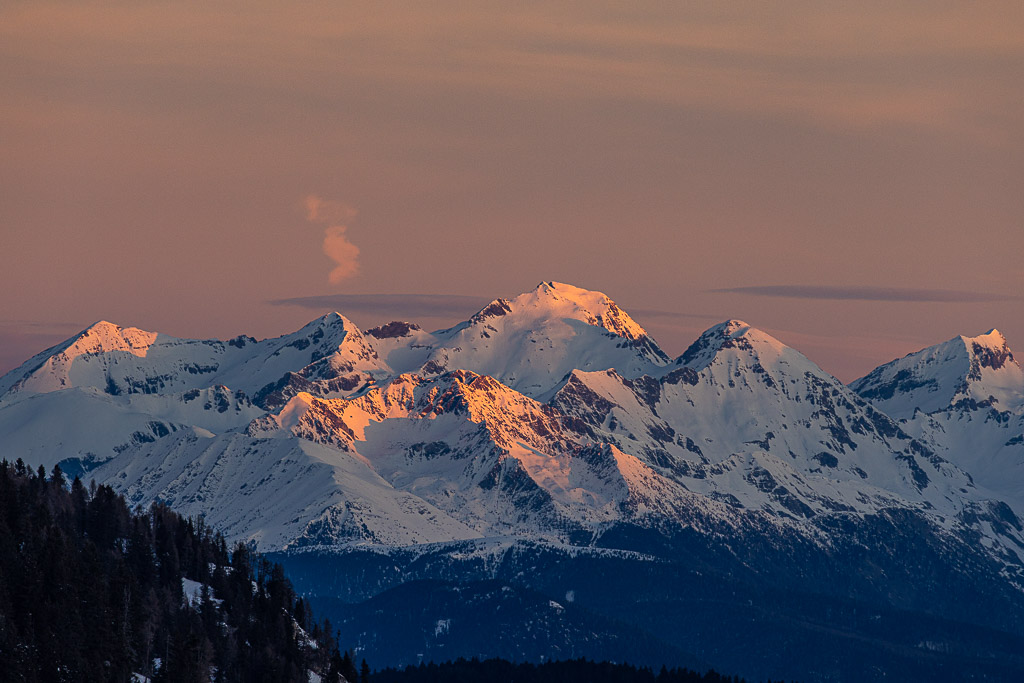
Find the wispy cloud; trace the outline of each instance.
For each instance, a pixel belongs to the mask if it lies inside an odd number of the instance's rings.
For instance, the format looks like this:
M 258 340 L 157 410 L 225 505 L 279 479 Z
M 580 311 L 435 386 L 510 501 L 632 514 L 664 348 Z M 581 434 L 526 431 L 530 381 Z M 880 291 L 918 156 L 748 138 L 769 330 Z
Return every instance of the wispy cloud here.
M 362 314 L 395 318 L 412 318 L 414 323 L 417 317 L 468 317 L 488 303 L 490 299 L 483 297 L 459 295 L 391 294 L 363 294 L 359 295 L 335 294 L 278 299 L 269 301 L 270 304 L 278 306 L 293 306 L 321 311 L 326 310 L 336 310 L 345 314 Z
M 315 195 L 308 195 L 305 199 L 306 217 L 309 222 L 326 224 L 322 247 L 324 254 L 336 264 L 328 276 L 329 283 L 336 285 L 358 273 L 359 267 L 358 257 L 361 250 L 347 238 L 347 226 L 342 223 L 355 217 L 357 211 L 349 205 L 333 200 L 326 200 Z
M 74 332 L 82 329 L 86 326 L 80 322 L 70 323 L 72 322 L 48 321 L 24 320 L 12 319 L 4 320 L 0 319 L 0 332 L 6 329 L 29 330 L 44 333 L 54 332 L 58 333 L 65 332 Z
M 726 288 L 706 290 L 710 293 L 745 294 L 755 296 L 806 299 L 905 302 L 972 303 L 1007 301 L 1020 301 L 1022 297 L 1002 294 L 964 290 L 901 288 L 858 286 L 791 285 L 767 285 Z
M 634 308 L 627 308 L 627 313 L 634 318 L 673 320 L 718 320 L 722 318 L 722 315 L 711 314 L 687 313 L 654 309 Z

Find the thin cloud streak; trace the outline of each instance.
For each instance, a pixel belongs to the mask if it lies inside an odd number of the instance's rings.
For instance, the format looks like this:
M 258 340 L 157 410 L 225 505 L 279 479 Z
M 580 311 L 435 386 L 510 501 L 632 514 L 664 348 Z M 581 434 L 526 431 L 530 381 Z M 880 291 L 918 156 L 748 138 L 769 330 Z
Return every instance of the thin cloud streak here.
M 709 314 L 687 313 L 655 309 L 633 308 L 629 308 L 625 311 L 635 319 L 637 318 L 681 320 L 724 320 L 723 316 L 716 314 Z
M 726 293 L 768 297 L 827 300 L 954 303 L 974 303 L 1008 301 L 1019 301 L 1022 297 L 992 293 L 960 290 L 901 288 L 858 286 L 782 285 L 769 285 L 726 288 L 705 290 L 709 293 L 721 294 Z
M 72 332 L 84 329 L 85 325 L 81 323 L 57 322 L 53 322 L 32 320 L 0 320 L 0 330 L 8 329 L 23 330 L 41 330 L 58 332 L 63 331 L 67 331 Z
M 403 317 L 411 316 L 430 317 L 470 316 L 492 300 L 488 298 L 461 295 L 386 294 L 336 294 L 286 298 L 268 301 L 273 306 L 292 306 L 315 310 L 336 310 L 344 314 L 356 314 Z

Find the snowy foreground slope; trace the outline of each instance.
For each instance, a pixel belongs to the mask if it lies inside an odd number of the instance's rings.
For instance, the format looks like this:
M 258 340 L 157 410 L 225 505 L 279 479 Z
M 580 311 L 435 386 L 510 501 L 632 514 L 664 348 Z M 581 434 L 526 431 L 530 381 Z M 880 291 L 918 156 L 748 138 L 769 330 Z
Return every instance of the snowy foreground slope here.
M 865 581 L 861 594 L 884 594 L 918 562 L 968 581 L 985 581 L 994 605 L 1003 588 L 1018 596 L 1024 559 L 1024 375 L 999 333 L 962 337 L 885 365 L 848 387 L 778 340 L 735 319 L 710 328 L 680 358 L 670 359 L 635 321 L 602 294 L 550 281 L 512 300 L 497 299 L 465 322 L 446 330 L 427 332 L 408 322 L 394 322 L 364 332 L 335 312 L 278 339 L 184 340 L 103 322 L 38 355 L 0 379 L 0 435 L 6 456 L 108 482 L 137 504 L 163 499 L 185 515 L 202 515 L 231 539 L 255 541 L 266 551 L 394 554 L 414 565 L 437 561 L 497 567 L 524 548 L 546 548 L 563 556 L 622 559 L 713 552 L 700 562 L 724 572 L 774 573 L 780 582 L 799 581 L 828 590 L 830 571 L 858 572 Z M 908 590 L 940 594 L 947 589 L 937 580 Z M 909 559 L 894 538 L 915 548 Z M 374 593 L 368 585 L 351 593 L 357 597 Z M 818 565 L 821 576 L 797 578 Z

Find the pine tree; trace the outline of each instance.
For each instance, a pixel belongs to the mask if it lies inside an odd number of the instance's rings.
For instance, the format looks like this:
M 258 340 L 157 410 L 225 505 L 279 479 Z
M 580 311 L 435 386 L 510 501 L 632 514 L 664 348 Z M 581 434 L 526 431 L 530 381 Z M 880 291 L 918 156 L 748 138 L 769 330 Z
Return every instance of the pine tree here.
M 341 675 L 350 683 L 356 683 L 358 680 L 358 672 L 350 653 L 347 649 L 343 656 L 342 660 Z
M 334 647 L 331 653 L 330 658 L 329 666 L 326 677 L 324 679 L 324 683 L 339 683 L 342 679 L 344 667 L 344 661 L 337 647 Z

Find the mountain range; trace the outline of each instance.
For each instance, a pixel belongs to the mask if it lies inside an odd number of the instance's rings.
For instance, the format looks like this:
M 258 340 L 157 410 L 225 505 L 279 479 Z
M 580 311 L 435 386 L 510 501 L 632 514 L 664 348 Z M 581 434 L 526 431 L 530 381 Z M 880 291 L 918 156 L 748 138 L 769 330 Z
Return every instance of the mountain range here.
M 953 339 L 883 365 L 847 386 L 786 345 L 738 319 L 708 328 L 679 358 L 671 357 L 606 295 L 551 281 L 515 298 L 496 300 L 453 328 L 431 332 L 401 320 L 365 331 L 333 312 L 275 339 L 186 340 L 100 321 L 0 378 L 0 427 L 5 457 L 107 483 L 138 505 L 160 500 L 185 515 L 201 515 L 230 539 L 254 543 L 294 570 L 297 588 L 339 603 L 387 603 L 392 590 L 407 604 L 416 581 L 431 587 L 423 595 L 450 595 L 436 581 L 475 590 L 503 580 L 509 590 L 546 595 L 588 624 L 621 621 L 631 643 L 643 627 L 680 663 L 703 661 L 753 676 L 880 680 L 895 670 L 936 680 L 981 672 L 984 680 L 1012 680 L 1024 667 L 1024 486 L 1024 374 L 999 332 Z M 416 616 L 426 653 L 524 656 L 527 651 L 461 652 L 427 609 Z M 349 635 L 371 649 L 371 629 Z M 572 632 L 559 612 L 560 634 Z M 364 606 L 359 624 L 373 624 Z

